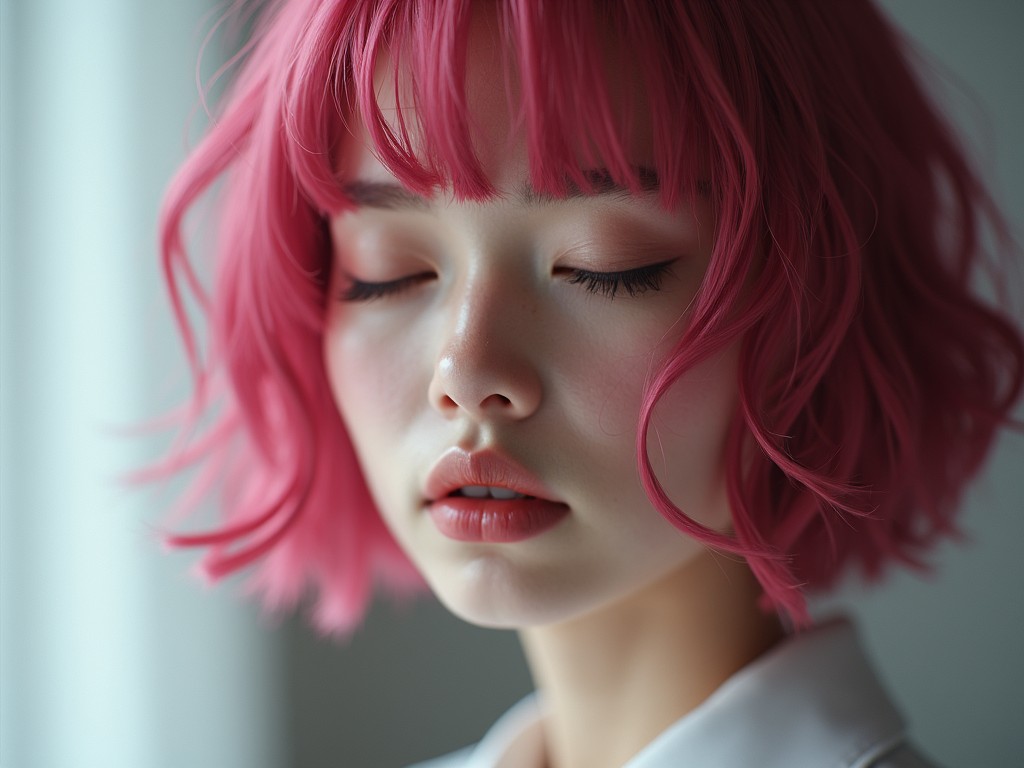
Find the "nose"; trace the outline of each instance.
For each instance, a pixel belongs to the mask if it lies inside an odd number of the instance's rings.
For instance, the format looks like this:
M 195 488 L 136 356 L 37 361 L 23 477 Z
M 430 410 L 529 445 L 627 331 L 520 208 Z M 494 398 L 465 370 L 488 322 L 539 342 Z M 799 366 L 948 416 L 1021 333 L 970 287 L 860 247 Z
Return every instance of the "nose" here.
M 534 308 L 518 291 L 495 277 L 469 281 L 454 303 L 454 319 L 443 341 L 428 392 L 432 406 L 447 417 L 453 418 L 463 414 L 476 419 L 521 420 L 538 410 L 542 397 L 542 380 L 537 364 L 538 358 Z

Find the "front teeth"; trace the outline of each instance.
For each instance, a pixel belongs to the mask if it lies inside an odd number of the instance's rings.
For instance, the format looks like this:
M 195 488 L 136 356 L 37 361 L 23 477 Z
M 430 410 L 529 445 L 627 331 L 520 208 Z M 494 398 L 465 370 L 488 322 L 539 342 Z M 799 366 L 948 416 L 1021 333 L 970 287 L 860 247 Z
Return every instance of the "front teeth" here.
M 489 497 L 500 500 L 509 500 L 517 498 L 526 498 L 526 496 L 506 488 L 486 486 L 466 486 L 459 489 L 461 495 L 471 498 L 485 498 Z

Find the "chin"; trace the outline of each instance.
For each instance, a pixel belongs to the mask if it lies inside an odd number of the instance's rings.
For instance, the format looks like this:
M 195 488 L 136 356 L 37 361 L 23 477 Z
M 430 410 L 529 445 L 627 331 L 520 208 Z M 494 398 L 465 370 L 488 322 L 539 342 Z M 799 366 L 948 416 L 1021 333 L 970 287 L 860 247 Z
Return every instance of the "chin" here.
M 487 554 L 425 574 L 434 594 L 451 613 L 470 624 L 487 628 L 519 630 L 558 624 L 582 617 L 616 603 L 657 577 L 653 576 L 637 585 L 626 579 L 618 584 L 614 578 L 608 579 L 608 568 L 589 568 L 582 564 L 571 568 L 530 567 L 500 554 Z
M 529 571 L 499 555 L 485 555 L 452 567 L 443 573 L 427 574 L 427 580 L 438 599 L 451 613 L 468 623 L 481 627 L 499 629 L 520 629 L 558 623 L 586 612 L 594 602 L 570 588 L 566 589 L 565 579 L 553 579 L 550 574 Z M 559 590 L 551 587 L 561 582 Z

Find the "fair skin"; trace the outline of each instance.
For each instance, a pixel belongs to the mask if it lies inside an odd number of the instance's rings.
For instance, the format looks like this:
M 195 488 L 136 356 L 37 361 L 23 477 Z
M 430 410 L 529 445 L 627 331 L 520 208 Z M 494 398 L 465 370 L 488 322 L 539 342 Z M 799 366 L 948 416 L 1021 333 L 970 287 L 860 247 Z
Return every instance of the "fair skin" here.
M 544 729 L 548 767 L 620 766 L 672 722 L 704 700 L 720 683 L 780 638 L 778 623 L 757 610 L 757 587 L 743 561 L 713 553 L 681 534 L 649 503 L 635 467 L 635 429 L 646 379 L 680 335 L 712 253 L 712 214 L 704 201 L 666 212 L 653 191 L 631 195 L 620 190 L 560 200 L 521 194 L 530 186 L 526 146 L 490 84 L 503 81 L 484 30 L 471 35 L 470 103 L 481 122 L 477 153 L 498 195 L 485 201 L 458 201 L 443 189 L 431 198 L 411 196 L 374 156 L 364 129 L 351 137 L 342 164 L 359 207 L 331 220 L 334 249 L 324 341 L 327 375 L 381 515 L 442 602 L 468 622 L 519 629 L 534 678 L 549 707 Z M 697 521 L 719 531 L 729 529 L 722 449 L 736 402 L 736 348 L 732 348 L 689 371 L 659 403 L 648 445 L 654 468 L 674 503 Z M 552 525 L 513 542 L 454 538 L 431 513 L 430 474 L 450 452 L 495 453 L 515 464 L 545 500 L 563 510 Z M 631 159 L 637 167 L 650 166 L 650 149 L 638 135 Z M 488 500 L 493 515 L 518 515 L 516 503 Z M 385 114 L 395 113 L 388 88 L 378 96 Z M 500 485 L 518 491 L 515 479 Z

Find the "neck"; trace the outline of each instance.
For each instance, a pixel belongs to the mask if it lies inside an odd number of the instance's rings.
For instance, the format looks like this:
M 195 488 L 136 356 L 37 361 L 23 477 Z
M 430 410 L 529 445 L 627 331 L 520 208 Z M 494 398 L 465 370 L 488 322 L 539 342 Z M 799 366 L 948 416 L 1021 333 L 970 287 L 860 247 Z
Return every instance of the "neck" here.
M 618 602 L 560 624 L 525 629 L 519 632 L 535 683 L 543 695 L 549 712 L 544 726 L 549 768 L 621 766 L 667 727 L 702 703 L 723 682 L 778 641 L 783 634 L 778 620 L 761 612 L 757 606 L 759 588 L 745 563 L 729 556 L 706 552 L 693 562 Z

